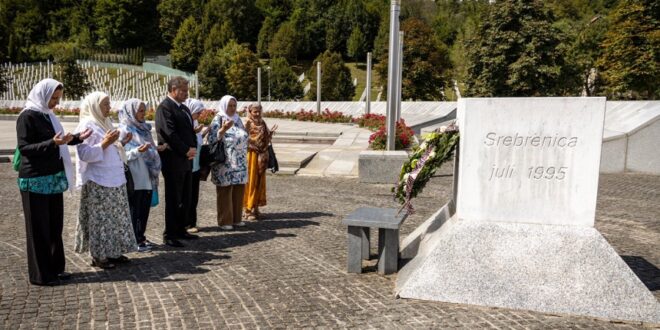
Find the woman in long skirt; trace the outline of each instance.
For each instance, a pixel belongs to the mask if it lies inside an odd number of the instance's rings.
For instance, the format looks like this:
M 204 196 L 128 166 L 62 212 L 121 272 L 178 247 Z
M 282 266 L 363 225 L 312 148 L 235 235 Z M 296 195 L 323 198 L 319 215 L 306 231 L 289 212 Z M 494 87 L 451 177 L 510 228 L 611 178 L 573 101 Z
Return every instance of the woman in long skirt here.
M 127 160 L 123 146 L 118 140 L 120 133 L 113 125 L 108 117 L 110 112 L 110 98 L 102 92 L 94 92 L 84 99 L 81 106 L 80 119 L 77 131 L 92 129 L 92 135 L 83 143 L 77 146 L 77 186 L 82 188 L 79 216 L 76 230 L 75 251 L 81 253 L 89 251 L 92 257 L 92 265 L 101 268 L 114 268 L 117 263 L 127 262 L 128 258 L 122 254 L 138 250 L 132 226 L 126 187 L 125 165 Z M 127 134 L 124 145 L 132 138 L 132 134 Z
M 65 259 L 62 239 L 63 221 L 63 192 L 74 187 L 73 175 L 74 171 L 67 145 L 79 144 L 91 134 L 90 130 L 77 134 L 66 133 L 52 110 L 59 102 L 63 94 L 63 84 L 53 79 L 44 79 L 35 85 L 29 94 L 25 107 L 18 117 L 16 125 L 18 148 L 21 155 L 18 182 L 22 200 L 26 223 L 27 258 L 30 283 L 37 285 L 55 285 L 61 280 L 68 279 L 71 275 L 65 272 Z
M 266 171 L 269 159 L 268 148 L 273 134 L 277 128 L 276 124 L 270 131 L 262 117 L 262 107 L 257 103 L 252 103 L 248 109 L 248 119 L 245 126 L 249 136 L 247 159 L 248 167 L 248 181 L 246 185 L 243 203 L 247 220 L 257 220 L 261 216 L 259 208 L 267 205 L 266 192 Z

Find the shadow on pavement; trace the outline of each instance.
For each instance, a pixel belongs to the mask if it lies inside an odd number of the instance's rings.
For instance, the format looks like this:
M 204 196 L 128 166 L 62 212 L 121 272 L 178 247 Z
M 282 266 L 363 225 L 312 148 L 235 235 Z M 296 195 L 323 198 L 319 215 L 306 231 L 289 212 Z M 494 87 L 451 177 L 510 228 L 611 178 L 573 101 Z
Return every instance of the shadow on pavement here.
M 200 232 L 205 233 L 217 232 L 221 234 L 210 236 L 202 236 L 197 239 L 183 241 L 185 247 L 179 248 L 172 248 L 165 246 L 158 246 L 151 254 L 131 254 L 131 263 L 118 265 L 115 269 L 73 273 L 73 278 L 64 284 L 116 282 L 128 281 L 135 282 L 169 282 L 184 281 L 176 275 L 204 274 L 210 271 L 207 266 L 221 265 L 221 260 L 231 259 L 228 254 L 234 248 L 278 238 L 296 237 L 296 234 L 284 233 L 277 233 L 277 230 L 284 229 L 300 228 L 308 226 L 320 226 L 318 222 L 306 220 L 285 220 L 298 218 L 307 219 L 319 216 L 332 216 L 332 214 L 316 212 L 306 213 L 295 213 L 288 213 L 270 214 L 265 216 L 263 221 L 249 222 L 247 226 L 234 231 L 222 232 L 219 227 L 200 228 Z
M 660 290 L 660 270 L 656 266 L 649 262 L 645 258 L 638 256 L 621 256 L 622 258 L 631 269 L 650 291 L 656 291 Z

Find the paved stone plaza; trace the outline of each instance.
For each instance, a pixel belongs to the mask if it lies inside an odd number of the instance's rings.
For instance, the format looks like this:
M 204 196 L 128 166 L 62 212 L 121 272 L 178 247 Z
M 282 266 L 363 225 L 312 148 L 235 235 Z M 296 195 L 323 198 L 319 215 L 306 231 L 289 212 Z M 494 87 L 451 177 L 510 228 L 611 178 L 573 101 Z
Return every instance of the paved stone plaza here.
M 227 233 L 219 231 L 215 219 L 215 190 L 211 183 L 203 182 L 199 210 L 201 239 L 188 241 L 183 249 L 160 247 L 151 253 L 130 255 L 133 261 L 114 270 L 100 271 L 90 266 L 90 257 L 73 253 L 73 239 L 79 196 L 65 194 L 65 222 L 64 237 L 68 271 L 75 275 L 68 284 L 55 287 L 37 287 L 28 285 L 25 255 L 25 231 L 20 198 L 15 181 L 16 174 L 8 164 L 0 164 L 0 194 L 3 204 L 0 212 L 0 328 L 13 329 L 56 328 L 129 328 L 184 329 L 299 328 L 309 327 L 350 328 L 638 328 L 650 325 L 610 322 L 581 317 L 563 316 L 443 303 L 394 299 L 393 294 L 395 276 L 377 275 L 372 262 L 364 274 L 346 274 L 346 229 L 341 224 L 341 218 L 359 206 L 393 207 L 389 185 L 358 184 L 357 179 L 269 176 L 269 204 L 265 221 L 251 223 L 243 230 Z M 596 227 L 660 301 L 660 193 L 660 176 L 623 174 L 600 176 Z M 402 233 L 404 237 L 448 200 L 452 178 L 447 174 L 450 164 L 415 201 L 417 212 L 404 223 Z M 163 225 L 163 205 L 153 210 L 146 235 L 160 244 Z

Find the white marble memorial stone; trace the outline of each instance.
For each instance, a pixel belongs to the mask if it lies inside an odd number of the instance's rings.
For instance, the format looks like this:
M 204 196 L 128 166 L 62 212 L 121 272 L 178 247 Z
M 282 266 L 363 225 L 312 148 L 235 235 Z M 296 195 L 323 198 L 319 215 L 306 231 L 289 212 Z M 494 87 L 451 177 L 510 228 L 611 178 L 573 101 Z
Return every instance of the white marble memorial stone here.
M 653 295 L 594 227 L 605 105 L 605 98 L 485 98 L 481 99 L 461 99 L 458 104 L 458 119 L 460 134 L 460 149 L 456 214 L 451 214 L 451 204 L 446 205 L 406 238 L 401 245 L 401 255 L 406 258 L 414 257 L 401 269 L 397 278 L 396 292 L 400 297 L 564 314 L 575 314 L 616 320 L 639 321 L 660 324 L 660 306 Z
M 459 126 L 461 130 L 461 156 L 457 205 L 457 212 L 459 219 L 494 222 L 508 222 L 592 227 L 594 223 L 605 106 L 605 98 L 463 98 L 458 103 Z

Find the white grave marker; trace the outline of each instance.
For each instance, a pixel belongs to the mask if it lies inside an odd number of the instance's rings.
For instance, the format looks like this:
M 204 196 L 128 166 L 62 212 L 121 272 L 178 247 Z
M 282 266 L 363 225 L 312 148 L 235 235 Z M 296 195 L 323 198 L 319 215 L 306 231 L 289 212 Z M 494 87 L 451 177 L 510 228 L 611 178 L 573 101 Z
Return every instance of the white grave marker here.
M 461 133 L 461 155 L 457 204 L 457 212 L 459 219 L 493 222 L 508 222 L 593 227 L 595 214 L 601 146 L 606 98 L 464 98 L 458 101 L 459 126 Z

